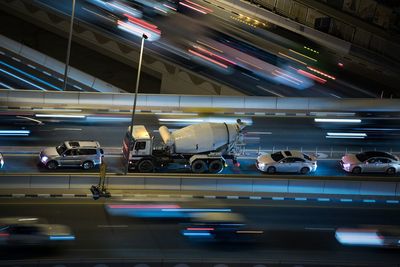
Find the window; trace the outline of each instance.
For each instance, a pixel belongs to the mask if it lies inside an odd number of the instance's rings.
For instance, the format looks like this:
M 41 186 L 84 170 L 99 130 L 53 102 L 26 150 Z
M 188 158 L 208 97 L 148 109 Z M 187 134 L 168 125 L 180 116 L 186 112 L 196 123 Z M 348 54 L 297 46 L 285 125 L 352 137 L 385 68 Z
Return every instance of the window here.
M 272 154 L 271 153 L 271 158 L 276 162 L 277 162 L 284 158 L 284 157 L 281 152 L 276 152 Z
M 379 158 L 376 160 L 380 163 L 389 163 L 392 161 L 390 159 L 384 158 Z
M 300 158 L 292 158 L 293 162 L 305 162 L 305 160 Z
M 79 150 L 78 154 L 81 155 L 95 155 L 97 154 L 96 149 L 79 149 Z
M 78 152 L 74 149 L 69 149 L 71 150 L 67 150 L 64 154 L 67 156 L 74 156 L 78 153 L 75 152 Z
M 376 158 L 372 158 L 367 161 L 367 162 L 371 164 L 372 163 L 377 163 L 377 162 Z
M 135 150 L 141 150 L 145 149 L 146 145 L 146 142 L 136 142 L 135 145 Z
M 310 158 L 307 154 L 303 154 L 303 157 L 307 160 L 312 161 L 311 156 Z

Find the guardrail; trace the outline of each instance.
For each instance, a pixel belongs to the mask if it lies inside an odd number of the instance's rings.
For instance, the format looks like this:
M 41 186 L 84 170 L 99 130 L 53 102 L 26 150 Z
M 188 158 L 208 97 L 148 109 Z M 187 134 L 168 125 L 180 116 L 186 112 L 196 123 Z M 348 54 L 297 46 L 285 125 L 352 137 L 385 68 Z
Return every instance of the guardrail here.
M 201 175 L 187 174 L 183 175 L 169 174 L 142 174 L 138 175 L 107 175 L 107 187 L 111 190 L 163 190 L 186 191 L 253 192 L 254 193 L 294 193 L 320 195 L 342 195 L 400 197 L 400 181 L 399 177 L 388 177 L 384 178 L 376 177 L 329 177 L 309 177 L 305 178 L 292 176 L 284 176 L 276 175 L 265 177 L 246 175 Z M 0 179 L 0 188 L 5 189 L 88 189 L 93 185 L 97 184 L 100 176 L 91 174 L 11 174 L 3 173 Z
M 283 98 L 275 97 L 237 96 L 202 96 L 147 94 L 139 94 L 136 107 L 140 110 L 152 110 L 156 109 L 171 110 L 185 110 L 200 111 L 204 110 L 267 111 L 276 111 L 322 112 L 327 111 L 344 112 L 400 112 L 400 99 L 357 99 L 317 98 L 287 97 Z M 44 107 L 94 109 L 130 110 L 133 102 L 134 94 L 112 93 L 68 92 L 41 91 L 27 90 L 12 90 L 0 89 L 0 107 L 21 107 L 26 108 L 33 107 L 37 108 Z

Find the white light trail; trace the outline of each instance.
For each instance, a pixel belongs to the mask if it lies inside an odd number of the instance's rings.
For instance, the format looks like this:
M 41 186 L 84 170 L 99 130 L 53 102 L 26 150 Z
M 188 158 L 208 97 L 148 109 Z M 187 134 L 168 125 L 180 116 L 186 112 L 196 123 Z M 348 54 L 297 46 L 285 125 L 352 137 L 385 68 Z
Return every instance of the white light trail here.
M 53 118 L 85 118 L 85 115 L 77 115 L 61 114 L 35 114 L 35 117 Z
M 342 123 L 340 122 L 347 123 L 361 123 L 361 119 L 338 119 L 322 118 L 315 118 L 314 121 L 317 122 L 335 122 Z

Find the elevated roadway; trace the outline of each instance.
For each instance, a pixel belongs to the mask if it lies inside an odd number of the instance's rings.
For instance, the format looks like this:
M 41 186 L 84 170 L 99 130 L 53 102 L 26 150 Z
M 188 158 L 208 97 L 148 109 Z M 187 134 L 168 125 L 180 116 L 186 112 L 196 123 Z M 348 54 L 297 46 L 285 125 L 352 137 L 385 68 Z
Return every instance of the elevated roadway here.
M 197 37 L 192 36 L 206 30 L 199 30 L 195 33 L 185 31 L 188 29 L 180 29 L 179 34 L 185 33 L 186 39 L 182 40 L 172 31 L 163 42 L 148 43 L 146 47 L 153 53 L 145 56 L 144 63 L 145 68 L 152 69 L 162 74 L 162 92 L 187 93 L 189 88 L 191 93 L 206 94 L 233 94 L 232 87 L 245 94 L 258 95 L 292 96 L 349 97 L 376 97 L 381 93 L 380 86 L 370 81 L 366 82 L 364 76 L 373 77 L 367 74 L 349 74 L 347 69 L 337 70 L 337 62 L 329 63 L 342 77 L 333 82 L 322 85 L 316 84 L 307 90 L 298 90 L 282 84 L 274 84 L 259 76 L 251 71 L 240 71 L 235 69 L 235 75 L 226 75 L 217 70 L 205 65 L 200 64 L 196 58 L 187 54 L 188 42 L 196 42 Z M 78 40 L 83 43 L 94 45 L 100 50 L 104 49 L 111 55 L 115 55 L 130 63 L 133 58 L 137 59 L 137 55 L 129 47 L 137 44 L 136 38 L 130 38 L 115 31 L 98 25 L 102 24 L 93 19 L 83 16 L 76 34 Z M 273 54 L 286 53 L 287 47 L 278 49 L 275 44 L 264 35 L 269 35 L 258 28 L 255 35 L 252 28 L 243 30 L 241 24 L 232 22 L 230 12 L 215 10 L 216 17 L 209 16 L 205 22 L 200 23 L 193 20 L 189 20 L 185 17 L 162 19 L 160 25 L 171 31 L 177 24 L 181 25 L 185 24 L 189 25 L 194 24 L 193 28 L 202 27 L 208 28 L 212 23 L 220 32 L 233 32 L 248 43 L 256 43 L 258 47 L 274 47 Z M 65 24 L 51 19 L 53 15 L 47 16 L 39 12 L 31 12 L 32 10 L 36 11 L 35 7 L 24 10 L 18 7 L 30 5 L 22 1 L 17 0 L 12 2 L 6 10 L 10 10 L 18 6 L 17 11 L 19 13 L 27 11 L 27 15 L 36 17 L 43 24 L 57 31 L 61 29 L 65 31 Z M 57 9 L 63 13 L 70 14 L 64 2 L 51 2 L 44 0 L 39 2 L 52 6 L 45 12 L 51 12 Z M 175 63 L 165 63 L 165 59 Z M 64 20 L 64 15 L 59 16 Z M 185 69 L 176 66 L 184 66 Z M 202 74 L 201 78 L 196 74 Z M 393 91 L 391 95 L 397 95 Z M 327 54 L 327 59 L 331 56 Z M 378 83 L 382 82 L 381 78 Z M 324 61 L 321 57 L 320 61 Z
M 60 200 L 44 199 L 0 199 L 0 206 L 3 217 L 28 216 L 44 218 L 50 222 L 69 225 L 74 231 L 76 239 L 72 245 L 55 248 L 35 248 L 22 252 L 18 249 L 1 249 L 2 264 L 7 264 L 7 260 L 27 261 L 33 264 L 64 264 L 71 261 L 74 266 L 80 266 L 86 261 L 98 263 L 103 263 L 113 267 L 122 262 L 129 262 L 157 264 L 171 262 L 190 263 L 194 262 L 212 264 L 221 263 L 230 266 L 248 263 L 268 264 L 270 266 L 327 266 L 331 264 L 337 266 L 399 266 L 400 257 L 396 250 L 391 250 L 342 246 L 334 239 L 334 230 L 341 226 L 376 225 L 400 225 L 400 217 L 397 208 L 383 205 L 366 208 L 354 203 L 343 204 L 321 203 L 311 205 L 307 203 L 245 200 L 218 200 L 175 202 L 189 208 L 228 208 L 243 215 L 251 226 L 263 229 L 264 233 L 253 242 L 196 243 L 184 238 L 180 233 L 186 220 L 169 221 L 109 216 L 104 209 L 104 204 L 115 203 L 115 200 L 101 201 L 70 199 Z M 125 203 L 141 203 L 151 201 L 155 203 L 174 203 L 174 198 L 169 200 L 145 199 L 125 200 Z

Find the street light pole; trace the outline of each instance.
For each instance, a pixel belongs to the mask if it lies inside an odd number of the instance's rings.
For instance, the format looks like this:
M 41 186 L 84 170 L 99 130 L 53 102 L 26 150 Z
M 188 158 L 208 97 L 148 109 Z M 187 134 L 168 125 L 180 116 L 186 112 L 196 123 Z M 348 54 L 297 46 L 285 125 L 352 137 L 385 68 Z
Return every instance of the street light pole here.
M 62 91 L 66 91 L 68 76 L 68 70 L 70 58 L 71 43 L 72 39 L 73 30 L 73 26 L 75 11 L 75 1 L 77 0 L 72 0 L 72 11 L 70 23 L 70 28 L 68 41 L 67 54 L 66 58 L 65 67 L 64 78 Z
M 129 152 L 131 148 L 132 144 L 132 139 L 134 120 L 136 107 L 139 84 L 140 79 L 141 69 L 143 54 L 144 45 L 144 41 L 148 38 L 146 34 L 143 34 L 141 40 L 141 46 L 140 50 L 139 63 L 137 75 L 137 76 L 134 99 L 133 103 L 131 120 L 130 127 L 130 133 L 129 138 L 128 151 L 126 160 L 125 173 L 126 174 L 128 173 L 129 165 Z

